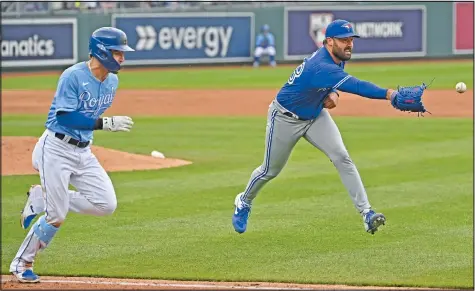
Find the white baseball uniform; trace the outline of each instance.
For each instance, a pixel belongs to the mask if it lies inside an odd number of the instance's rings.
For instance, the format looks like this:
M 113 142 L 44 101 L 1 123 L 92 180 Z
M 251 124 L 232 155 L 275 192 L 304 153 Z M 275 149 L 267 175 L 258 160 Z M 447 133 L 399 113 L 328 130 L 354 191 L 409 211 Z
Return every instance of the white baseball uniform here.
M 33 167 L 39 172 L 44 198 L 34 200 L 33 208 L 46 211 L 31 228 L 10 266 L 10 272 L 16 272 L 27 263 L 32 263 L 38 251 L 46 247 L 59 229 L 56 225 L 61 224 L 65 219 L 69 211 L 97 216 L 111 214 L 116 210 L 117 202 L 112 181 L 91 150 L 91 145 L 93 137 L 93 130 L 87 129 L 82 130 L 69 127 L 59 124 L 56 115 L 57 111 L 72 112 L 78 112 L 89 118 L 98 119 L 111 104 L 114 99 L 118 84 L 118 79 L 117 75 L 110 73 L 102 83 L 95 78 L 86 62 L 81 62 L 66 69 L 60 77 L 55 95 L 45 124 L 46 129 L 36 144 L 32 156 Z M 77 191 L 68 190 L 71 183 Z

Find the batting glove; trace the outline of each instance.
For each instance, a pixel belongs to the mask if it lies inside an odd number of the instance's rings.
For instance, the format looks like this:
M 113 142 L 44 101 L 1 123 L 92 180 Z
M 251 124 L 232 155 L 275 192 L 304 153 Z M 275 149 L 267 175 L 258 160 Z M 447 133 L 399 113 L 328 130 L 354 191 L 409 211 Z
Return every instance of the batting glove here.
M 104 117 L 102 118 L 103 122 L 103 127 L 102 129 L 106 131 L 110 131 L 114 132 L 119 131 L 129 132 L 132 127 L 133 123 L 134 124 L 131 118 L 127 116 L 115 116 L 111 117 Z

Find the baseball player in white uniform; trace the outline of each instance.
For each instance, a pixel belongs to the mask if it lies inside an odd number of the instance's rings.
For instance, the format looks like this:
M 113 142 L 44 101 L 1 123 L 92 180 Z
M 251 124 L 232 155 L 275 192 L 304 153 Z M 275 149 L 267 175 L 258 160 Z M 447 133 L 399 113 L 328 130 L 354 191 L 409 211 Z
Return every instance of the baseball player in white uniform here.
M 36 216 L 44 212 L 32 226 L 10 265 L 10 271 L 21 283 L 35 283 L 41 280 L 33 271 L 33 263 L 38 252 L 46 248 L 60 228 L 69 211 L 77 213 L 99 216 L 113 214 L 117 205 L 115 191 L 111 180 L 90 149 L 94 130 L 117 131 L 130 131 L 133 124 L 132 118 L 125 116 L 99 117 L 112 105 L 118 85 L 118 73 L 124 60 L 124 51 L 134 51 L 128 46 L 126 33 L 116 28 L 104 27 L 96 30 L 91 36 L 89 46 L 90 61 L 77 63 L 64 71 L 59 78 L 56 92 L 45 125 L 46 129 L 38 141 L 32 154 L 33 167 L 40 173 L 41 185 L 35 185 L 30 188 L 27 201 L 21 215 L 21 224 L 24 229 L 28 228 Z M 68 190 L 71 183 L 77 191 Z

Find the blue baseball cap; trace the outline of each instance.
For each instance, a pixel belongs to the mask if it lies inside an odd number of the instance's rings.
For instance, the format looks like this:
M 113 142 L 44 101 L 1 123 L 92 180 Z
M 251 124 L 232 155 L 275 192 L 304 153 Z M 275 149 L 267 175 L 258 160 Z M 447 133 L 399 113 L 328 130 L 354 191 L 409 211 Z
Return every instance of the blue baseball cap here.
M 351 23 L 345 20 L 337 19 L 332 22 L 327 26 L 325 34 L 325 37 L 336 38 L 356 37 L 359 38 L 360 36 L 355 33 L 353 26 Z

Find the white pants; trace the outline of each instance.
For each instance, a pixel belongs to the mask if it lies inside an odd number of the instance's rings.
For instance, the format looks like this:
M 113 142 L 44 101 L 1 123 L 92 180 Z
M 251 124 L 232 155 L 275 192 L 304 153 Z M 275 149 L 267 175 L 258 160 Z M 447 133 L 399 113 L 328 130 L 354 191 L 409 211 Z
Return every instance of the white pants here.
M 53 132 L 46 130 L 37 143 L 33 152 L 32 159 L 34 168 L 38 170 L 40 174 L 41 183 L 45 192 L 45 204 L 46 220 L 50 223 L 62 223 L 65 219 L 68 211 L 85 214 L 97 215 L 97 216 L 110 214 L 115 211 L 117 204 L 116 197 L 113 185 L 108 175 L 92 152 L 90 146 L 83 148 L 79 148 L 73 145 L 67 143 L 55 137 Z M 69 184 L 73 185 L 78 191 L 69 191 Z
M 45 200 L 37 203 L 45 202 L 42 206 L 35 205 L 34 209 L 40 209 L 44 207 L 45 215 L 39 218 L 37 222 L 33 224 L 17 253 L 10 266 L 10 272 L 22 272 L 28 263 L 33 263 L 38 252 L 46 247 L 59 228 L 50 226 L 49 236 L 41 238 L 38 234 L 38 225 L 42 225 L 39 221 L 43 219 L 50 225 L 64 222 L 68 211 L 84 214 L 99 216 L 111 214 L 115 211 L 117 204 L 116 196 L 112 182 L 108 175 L 92 152 L 90 146 L 83 148 L 79 148 L 55 137 L 53 132 L 46 130 L 39 139 L 33 151 L 32 156 L 33 167 L 39 172 Z M 73 185 L 78 191 L 69 190 L 69 184 Z
M 275 48 L 273 47 L 261 48 L 263 47 L 258 47 L 255 49 L 254 56 L 257 57 L 261 57 L 263 55 L 275 56 L 276 52 Z

